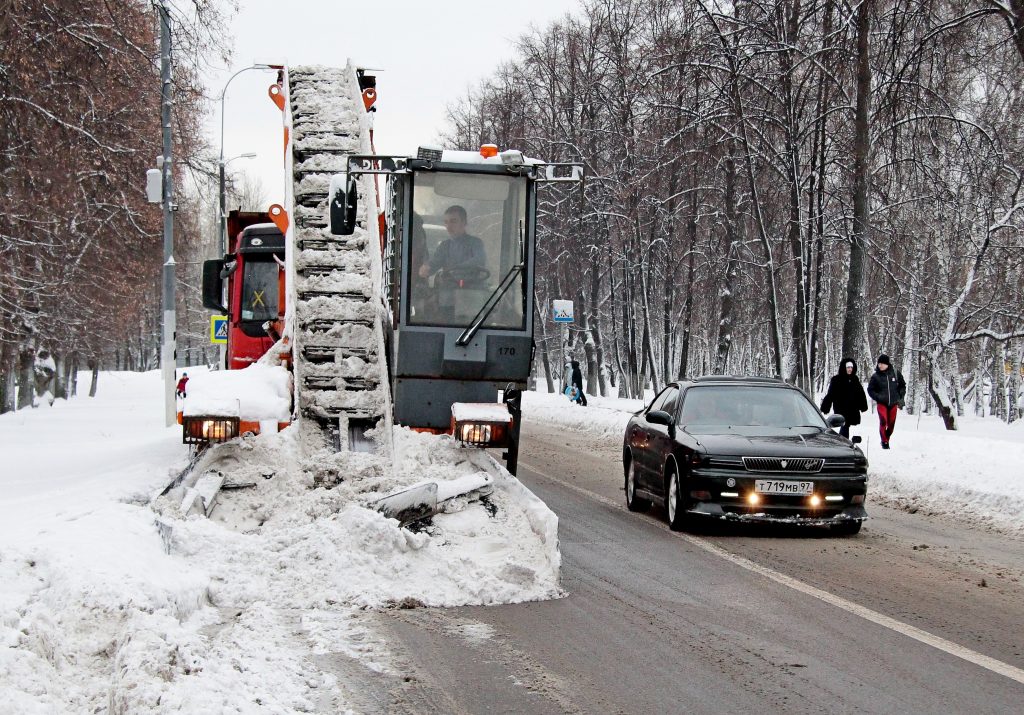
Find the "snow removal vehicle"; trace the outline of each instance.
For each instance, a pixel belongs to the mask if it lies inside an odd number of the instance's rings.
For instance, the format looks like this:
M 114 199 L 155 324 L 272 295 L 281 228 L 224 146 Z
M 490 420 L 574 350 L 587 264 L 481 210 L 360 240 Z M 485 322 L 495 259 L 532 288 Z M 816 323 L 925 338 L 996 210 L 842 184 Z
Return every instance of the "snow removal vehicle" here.
M 504 448 L 509 471 L 516 472 L 521 396 L 533 363 L 534 272 L 538 185 L 555 181 L 582 182 L 582 165 L 545 163 L 487 144 L 478 152 L 421 147 L 416 157 L 376 155 L 371 142 L 377 83 L 371 74 L 352 68 L 286 67 L 269 93 L 284 117 L 286 201 L 256 220 L 237 215 L 230 254 L 204 266 L 204 306 L 229 315 L 228 370 L 265 368 L 263 355 L 271 350 L 275 369 L 291 369 L 291 412 L 319 424 L 338 449 L 388 449 L 392 424 L 435 433 L 451 433 L 465 445 Z M 262 406 L 247 407 L 241 394 L 234 410 L 211 409 L 215 400 L 198 400 L 190 410 L 191 384 L 184 417 L 186 442 L 191 431 L 197 443 L 220 441 L 282 421 L 280 412 L 261 412 Z M 229 420 L 210 433 L 218 418 Z

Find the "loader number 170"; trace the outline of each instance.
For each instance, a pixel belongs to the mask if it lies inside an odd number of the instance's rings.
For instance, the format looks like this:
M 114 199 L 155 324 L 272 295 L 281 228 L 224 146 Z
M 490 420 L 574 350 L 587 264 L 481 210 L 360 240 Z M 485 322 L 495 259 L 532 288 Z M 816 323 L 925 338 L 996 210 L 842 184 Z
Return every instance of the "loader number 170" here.
M 498 351 L 498 355 L 516 355 L 516 347 L 500 347 Z

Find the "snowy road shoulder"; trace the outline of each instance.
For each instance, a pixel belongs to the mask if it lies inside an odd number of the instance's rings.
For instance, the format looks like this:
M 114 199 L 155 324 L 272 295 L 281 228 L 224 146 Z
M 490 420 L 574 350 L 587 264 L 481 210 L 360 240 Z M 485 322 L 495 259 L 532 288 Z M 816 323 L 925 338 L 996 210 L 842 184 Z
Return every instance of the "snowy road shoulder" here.
M 556 515 L 482 451 L 460 449 L 451 439 L 396 430 L 394 464 L 373 455 L 311 449 L 295 428 L 219 446 L 201 467 L 216 467 L 233 488 L 222 492 L 211 518 L 180 513 L 180 494 L 146 503 L 188 459 L 178 428 L 163 428 L 159 373 L 139 375 L 102 374 L 99 397 L 60 402 L 53 408 L 0 416 L 0 439 L 12 468 L 3 474 L 0 507 L 7 516 L 0 525 L 0 701 L 20 712 L 344 712 L 356 701 L 346 679 L 353 672 L 387 672 L 392 667 L 387 644 L 368 629 L 362 609 L 504 603 L 558 597 L 559 559 Z M 370 507 L 379 496 L 424 480 L 436 482 L 446 499 L 441 513 L 411 531 Z M 465 485 L 487 485 L 462 496 Z
M 869 498 L 904 510 L 967 521 L 1008 534 L 1024 535 L 1024 482 L 1021 465 L 1024 454 L 1024 419 L 1009 426 L 994 418 L 961 417 L 959 431 L 947 432 L 938 417 L 901 414 L 896 424 L 891 450 L 883 451 L 877 443 L 877 416 L 869 412 L 864 414 L 862 424 L 851 431 L 864 439 L 863 449 L 869 458 Z M 574 406 L 563 395 L 529 392 L 523 396 L 524 419 L 564 429 L 570 429 L 620 444 L 631 413 L 643 407 L 640 400 L 589 397 L 589 407 Z

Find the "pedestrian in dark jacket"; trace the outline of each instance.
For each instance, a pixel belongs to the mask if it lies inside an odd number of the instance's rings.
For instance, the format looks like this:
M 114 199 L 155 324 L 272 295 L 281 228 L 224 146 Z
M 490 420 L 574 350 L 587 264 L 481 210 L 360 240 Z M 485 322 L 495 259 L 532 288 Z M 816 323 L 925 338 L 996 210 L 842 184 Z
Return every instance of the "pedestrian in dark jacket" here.
M 876 370 L 869 381 L 866 393 L 877 403 L 877 410 L 879 418 L 879 428 L 883 449 L 889 449 L 889 442 L 894 429 L 898 408 L 903 406 L 906 390 L 905 380 L 896 368 L 892 367 L 890 358 L 886 354 L 882 354 L 878 357 Z
M 821 411 L 827 414 L 830 410 L 844 417 L 846 421 L 840 429 L 840 434 L 848 439 L 851 426 L 860 424 L 861 420 L 860 413 L 867 411 L 868 407 L 865 392 L 857 375 L 857 364 L 852 358 L 845 358 L 841 361 L 838 373 L 831 378 L 827 392 L 821 404 Z
M 585 392 L 583 388 L 583 383 L 581 369 L 578 361 L 573 360 L 571 363 L 571 385 L 578 390 L 578 401 L 583 406 L 587 406 L 587 401 Z

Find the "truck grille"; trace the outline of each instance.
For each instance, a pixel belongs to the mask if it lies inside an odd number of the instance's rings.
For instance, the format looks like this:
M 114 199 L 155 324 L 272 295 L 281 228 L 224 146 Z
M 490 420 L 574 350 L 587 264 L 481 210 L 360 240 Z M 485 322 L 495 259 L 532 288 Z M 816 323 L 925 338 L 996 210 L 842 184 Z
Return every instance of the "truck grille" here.
M 822 469 L 824 459 L 818 458 L 792 458 L 770 457 L 743 457 L 743 463 L 746 471 L 764 472 L 816 473 Z

